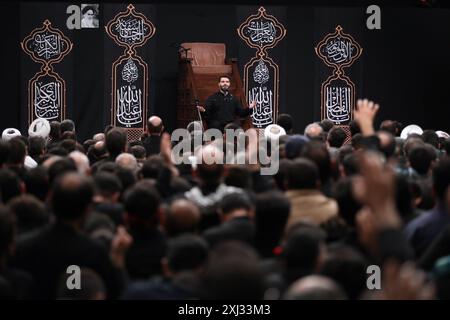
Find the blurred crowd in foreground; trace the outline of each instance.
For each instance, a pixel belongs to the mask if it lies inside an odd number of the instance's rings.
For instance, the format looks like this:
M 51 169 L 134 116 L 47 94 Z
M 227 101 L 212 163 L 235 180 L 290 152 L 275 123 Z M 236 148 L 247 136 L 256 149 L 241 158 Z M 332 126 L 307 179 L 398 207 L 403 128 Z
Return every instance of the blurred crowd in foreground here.
M 277 124 L 261 135 L 251 128 L 246 145 L 246 156 L 262 146 L 261 139 L 278 142 L 280 159 L 278 172 L 271 176 L 260 175 L 260 164 L 210 164 L 198 161 L 175 166 L 172 155 L 173 145 L 161 119 L 155 115 L 149 118 L 146 131 L 140 141 L 128 141 L 126 130 L 110 126 L 82 143 L 78 142 L 74 121 L 43 123 L 31 127 L 27 137 L 15 129 L 4 129 L 0 146 L 0 299 L 264 299 L 268 300 L 355 299 L 450 299 L 450 141 L 447 134 L 431 130 L 406 132 L 397 121 L 385 120 L 377 131 L 373 122 L 380 106 L 368 100 L 359 100 L 350 127 L 350 138 L 344 129 L 326 120 L 308 125 L 302 134 L 293 132 L 294 120 L 287 114 L 278 115 Z M 197 160 L 223 153 L 213 142 L 185 156 Z M 69 266 L 79 267 L 81 289 L 71 289 L 76 282 Z M 194 122 L 187 127 L 192 137 L 201 133 L 202 126 Z M 240 126 L 232 122 L 225 128 L 237 130 Z

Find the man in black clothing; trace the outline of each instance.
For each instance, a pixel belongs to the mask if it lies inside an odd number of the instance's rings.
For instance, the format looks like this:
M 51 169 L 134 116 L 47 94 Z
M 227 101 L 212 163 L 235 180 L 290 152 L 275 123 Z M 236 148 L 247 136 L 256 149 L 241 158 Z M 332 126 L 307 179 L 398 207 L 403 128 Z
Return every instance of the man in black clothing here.
M 26 270 L 34 277 L 39 293 L 39 299 L 52 299 L 56 298 L 57 285 L 61 276 L 67 273 L 67 268 L 72 265 L 89 268 L 99 274 L 106 286 L 109 298 L 117 298 L 123 284 L 123 273 L 115 267 L 124 268 L 117 264 L 118 259 L 111 260 L 106 250 L 82 233 L 83 224 L 88 214 L 94 191 L 92 183 L 86 178 L 74 173 L 67 173 L 56 181 L 52 193 L 51 204 L 56 220 L 55 224 L 49 226 L 18 243 L 15 255 L 12 261 L 12 265 Z M 123 262 L 123 252 L 121 257 L 117 256 Z M 111 251 L 111 259 L 113 256 L 113 251 Z
M 208 97 L 205 103 L 205 107 L 198 106 L 199 111 L 204 113 L 205 120 L 209 129 L 214 128 L 223 131 L 225 125 L 231 122 L 234 122 L 236 116 L 245 117 L 251 114 L 256 104 L 255 100 L 251 102 L 248 108 L 242 108 L 242 107 L 238 99 L 229 92 L 230 84 L 230 78 L 226 76 L 221 76 L 218 83 L 219 91 Z
M 125 221 L 128 228 L 129 232 L 133 239 L 133 243 L 127 252 L 125 262 L 127 271 L 130 279 L 133 280 L 146 279 L 154 275 L 158 275 L 162 272 L 161 265 L 161 260 L 165 255 L 167 244 L 166 236 L 159 228 L 159 221 L 161 213 L 161 198 L 158 192 L 149 181 L 143 180 L 127 190 L 124 197 L 125 215 Z
M 221 242 L 233 240 L 243 242 L 252 245 L 254 244 L 255 228 L 253 223 L 254 211 L 254 206 L 247 194 L 243 192 L 241 193 L 236 192 L 224 196 L 220 204 L 220 208 L 219 209 L 222 222 L 219 226 L 212 227 L 206 230 L 203 234 L 203 236 L 212 247 Z
M 160 150 L 161 135 L 164 130 L 164 126 L 161 118 L 156 116 L 152 116 L 148 119 L 147 126 L 147 130 L 146 134 L 142 138 L 142 143 L 145 148 L 147 157 L 151 155 L 159 154 Z

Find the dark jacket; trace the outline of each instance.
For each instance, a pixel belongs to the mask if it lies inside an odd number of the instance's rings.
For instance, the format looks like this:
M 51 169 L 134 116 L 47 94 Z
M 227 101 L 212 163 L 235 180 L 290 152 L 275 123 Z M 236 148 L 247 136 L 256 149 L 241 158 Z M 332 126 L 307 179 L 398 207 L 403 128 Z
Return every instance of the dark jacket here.
M 246 117 L 252 113 L 252 109 L 242 107 L 238 99 L 230 93 L 226 95 L 219 91 L 207 98 L 205 105 L 205 110 L 204 117 L 209 129 L 214 128 L 218 129 L 222 131 L 225 125 L 229 123 L 234 122 L 236 117 Z
M 39 291 L 39 299 L 55 299 L 58 284 L 70 265 L 76 265 L 81 268 L 85 267 L 93 270 L 101 277 L 105 284 L 109 298 L 117 298 L 123 286 L 122 275 L 112 264 L 107 251 L 101 246 L 81 233 L 75 230 L 71 226 L 58 222 L 53 225 L 49 226 L 18 243 L 16 253 L 10 264 L 28 272 L 32 275 L 36 282 L 36 286 Z

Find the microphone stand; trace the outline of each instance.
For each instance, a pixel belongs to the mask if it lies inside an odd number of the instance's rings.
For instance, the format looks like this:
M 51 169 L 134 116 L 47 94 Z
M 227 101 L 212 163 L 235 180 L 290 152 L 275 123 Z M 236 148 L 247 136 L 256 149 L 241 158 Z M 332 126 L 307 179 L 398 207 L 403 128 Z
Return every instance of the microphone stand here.
M 202 132 L 204 132 L 203 121 L 202 119 L 200 110 L 198 109 L 199 105 L 199 101 L 197 98 L 195 101 L 197 111 L 201 126 L 202 130 Z

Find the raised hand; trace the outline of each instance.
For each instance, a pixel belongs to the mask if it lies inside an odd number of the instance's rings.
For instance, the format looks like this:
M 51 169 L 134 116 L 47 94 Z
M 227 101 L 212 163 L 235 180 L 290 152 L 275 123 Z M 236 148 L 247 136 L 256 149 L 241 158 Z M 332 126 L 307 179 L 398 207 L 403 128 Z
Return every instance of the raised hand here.
M 205 112 L 206 110 L 203 106 L 197 105 L 199 106 L 196 106 L 199 111 L 201 112 Z
M 110 253 L 111 259 L 114 265 L 119 268 L 124 268 L 125 264 L 125 258 L 126 252 L 133 242 L 133 238 L 131 237 L 123 226 L 118 226 L 117 231 L 111 243 L 111 251 Z
M 171 171 L 173 175 L 174 176 L 178 176 L 179 172 L 177 168 L 175 167 L 174 162 L 172 156 L 172 144 L 170 136 L 168 133 L 164 133 L 161 137 L 160 146 L 160 154 L 164 161 Z
M 395 187 L 394 172 L 388 167 L 383 164 L 379 155 L 371 152 L 362 152 L 358 155 L 361 171 L 361 175 L 353 178 L 353 191 L 356 199 L 365 206 L 369 207 L 374 215 L 376 221 L 379 226 L 384 225 L 384 226 L 397 227 L 401 224 L 401 220 L 396 209 L 395 200 Z
M 374 103 L 374 102 L 367 99 L 359 99 L 357 102 L 357 107 L 354 112 L 354 117 L 355 121 L 359 124 L 361 131 L 362 135 L 365 136 L 374 135 L 374 129 L 373 125 L 374 119 L 379 109 L 379 104 Z
M 381 287 L 382 290 L 377 298 L 387 300 L 426 300 L 433 299 L 435 295 L 435 290 L 434 286 L 426 281 L 426 275 L 421 271 L 415 268 L 411 262 L 407 262 L 402 265 L 394 261 L 389 261 L 382 266 L 383 279 Z

